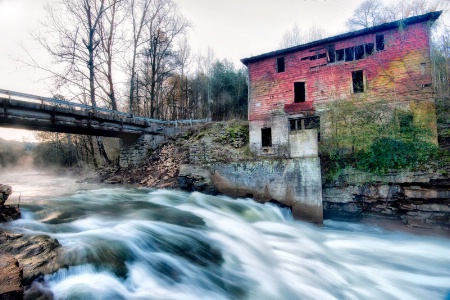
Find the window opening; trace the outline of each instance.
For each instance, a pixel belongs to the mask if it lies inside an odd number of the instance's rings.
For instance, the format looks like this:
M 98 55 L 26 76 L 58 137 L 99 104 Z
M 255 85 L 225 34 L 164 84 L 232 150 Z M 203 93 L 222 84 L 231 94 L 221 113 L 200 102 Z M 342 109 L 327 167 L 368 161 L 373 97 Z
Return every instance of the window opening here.
M 313 117 L 311 118 L 305 118 L 304 121 L 304 129 L 312 129 L 319 128 L 320 123 L 320 119 L 317 117 Z
M 354 47 L 348 47 L 350 48 L 345 48 L 345 61 L 353 61 L 354 59 Z
M 385 45 L 384 36 L 383 34 L 379 35 L 376 35 L 376 49 L 377 51 L 381 51 L 384 50 Z
M 262 147 L 272 147 L 272 141 L 271 128 L 263 128 L 261 129 L 262 139 Z
M 296 124 L 296 120 L 289 120 L 290 126 L 290 131 L 294 131 L 297 130 Z
M 333 43 L 332 45 L 328 45 L 327 48 L 327 61 L 331 63 L 334 62 L 335 62 L 335 46 Z
M 301 102 L 305 102 L 306 98 L 306 95 L 305 82 L 294 82 L 294 102 L 297 103 Z
M 343 61 L 344 59 L 344 49 L 338 49 L 340 50 L 336 50 L 336 61 Z
M 365 49 L 364 45 L 359 45 L 355 47 L 355 60 L 359 60 L 364 58 L 365 56 Z
M 319 129 L 320 125 L 320 117 L 316 116 L 312 116 L 314 117 L 299 118 L 295 119 L 291 119 L 289 120 L 290 126 L 290 131 L 296 131 L 310 129 Z
M 282 72 L 285 72 L 285 59 L 284 57 L 281 57 L 277 58 L 277 71 L 278 73 Z
M 359 71 L 353 71 L 352 74 L 353 92 L 354 93 L 363 93 L 364 91 L 364 86 L 363 71 L 361 70 L 357 70 Z
M 369 43 L 364 45 L 365 47 L 365 55 L 368 56 L 373 54 L 374 50 L 374 43 Z

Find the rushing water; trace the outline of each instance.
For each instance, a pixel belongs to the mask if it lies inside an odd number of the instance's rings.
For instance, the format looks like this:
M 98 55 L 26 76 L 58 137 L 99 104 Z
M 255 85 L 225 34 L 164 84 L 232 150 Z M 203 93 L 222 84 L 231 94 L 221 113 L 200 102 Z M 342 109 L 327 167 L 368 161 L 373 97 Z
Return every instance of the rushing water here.
M 179 191 L 141 189 L 83 184 L 76 184 L 74 180 L 41 174 L 1 174 L 0 182 L 13 185 L 15 192 L 11 201 L 16 202 L 21 191 L 22 219 L 6 224 L 7 229 L 28 234 L 47 234 L 57 239 L 66 251 L 64 259 L 77 265 L 46 276 L 41 286 L 50 289 L 57 299 L 450 299 L 450 239 L 411 235 L 358 224 L 327 221 L 324 228 L 294 221 L 289 212 L 270 205 L 262 205 L 247 199 L 234 199 L 223 196 L 218 197 Z

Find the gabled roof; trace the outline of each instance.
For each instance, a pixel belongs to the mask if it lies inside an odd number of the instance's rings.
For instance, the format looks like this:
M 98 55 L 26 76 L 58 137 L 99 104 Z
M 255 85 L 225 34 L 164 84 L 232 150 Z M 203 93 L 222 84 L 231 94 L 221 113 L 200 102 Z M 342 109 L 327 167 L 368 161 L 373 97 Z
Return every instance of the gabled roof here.
M 245 66 L 249 63 L 268 58 L 273 57 L 280 56 L 295 52 L 306 49 L 315 47 L 326 44 L 334 43 L 343 40 L 369 34 L 387 30 L 418 23 L 427 22 L 435 22 L 439 18 L 443 11 L 438 11 L 416 16 L 407 18 L 400 20 L 382 24 L 372 27 L 350 32 L 323 39 L 300 45 L 284 49 L 274 51 L 270 52 L 247 58 L 241 59 L 241 61 Z

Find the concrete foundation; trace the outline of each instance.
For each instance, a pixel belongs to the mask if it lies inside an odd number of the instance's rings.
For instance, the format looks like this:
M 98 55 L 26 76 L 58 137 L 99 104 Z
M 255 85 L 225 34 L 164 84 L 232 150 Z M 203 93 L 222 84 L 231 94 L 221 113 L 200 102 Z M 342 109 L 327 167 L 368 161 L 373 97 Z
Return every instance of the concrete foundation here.
M 311 157 L 307 158 L 285 159 L 262 159 L 258 161 L 239 162 L 222 164 L 218 163 L 202 167 L 210 172 L 208 177 L 203 170 L 200 175 L 207 182 L 212 181 L 215 187 L 220 192 L 227 195 L 235 197 L 252 197 L 259 201 L 264 202 L 275 200 L 292 208 L 293 215 L 295 219 L 321 224 L 323 220 L 322 195 L 322 186 L 320 168 L 320 161 L 318 157 Z M 187 179 L 197 178 L 196 174 L 192 174 L 193 170 L 186 165 L 180 168 L 179 182 Z M 202 182 L 197 182 L 194 186 L 202 186 Z

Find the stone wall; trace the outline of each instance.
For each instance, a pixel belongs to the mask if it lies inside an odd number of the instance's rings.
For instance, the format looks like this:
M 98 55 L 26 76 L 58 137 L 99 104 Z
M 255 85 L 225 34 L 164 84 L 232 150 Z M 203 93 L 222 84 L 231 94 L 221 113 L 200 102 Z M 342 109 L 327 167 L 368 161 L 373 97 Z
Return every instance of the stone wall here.
M 119 163 L 120 167 L 125 168 L 129 167 L 138 166 L 147 156 L 149 151 L 155 149 L 161 143 L 165 140 L 164 135 L 157 135 L 143 134 L 137 139 L 132 141 L 122 140 L 122 142 L 119 159 Z
M 236 197 L 251 197 L 262 202 L 274 200 L 291 207 L 295 218 L 315 223 L 322 223 L 323 216 L 322 199 L 322 187 L 320 171 L 320 160 L 316 156 L 311 158 L 285 159 L 263 159 L 256 161 L 251 161 L 227 163 L 215 163 L 202 166 L 180 165 L 179 183 L 181 188 L 193 190 L 204 191 L 211 186 L 224 194 Z
M 325 183 L 323 187 L 323 197 L 324 217 L 329 218 L 348 219 L 353 217 L 357 218 L 366 213 L 372 213 L 400 218 L 409 226 L 428 228 L 450 229 L 450 179 L 437 173 L 419 172 L 410 172 L 394 173 L 384 176 L 376 176 L 353 170 L 346 170 L 337 180 L 331 183 Z

